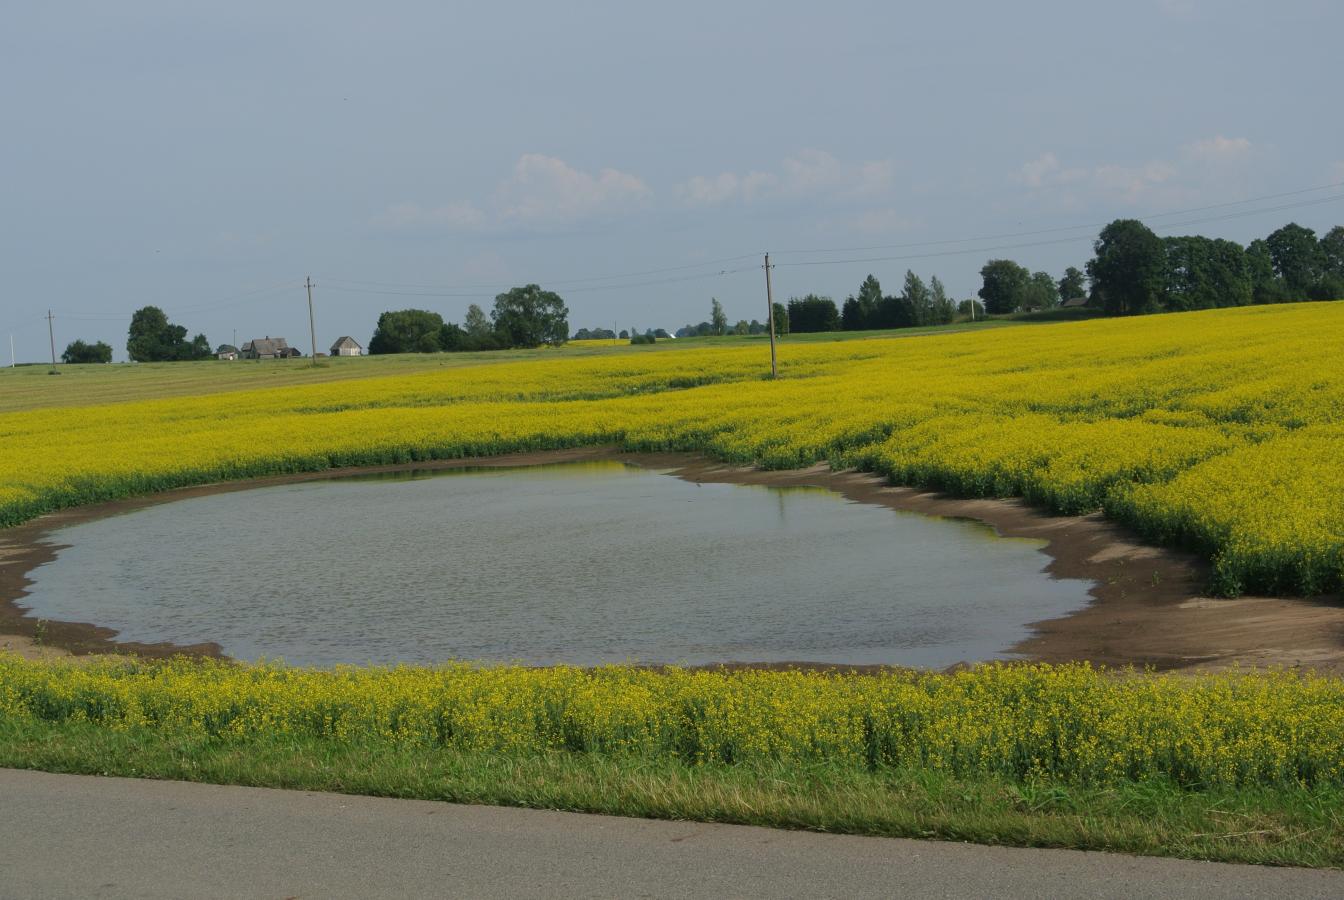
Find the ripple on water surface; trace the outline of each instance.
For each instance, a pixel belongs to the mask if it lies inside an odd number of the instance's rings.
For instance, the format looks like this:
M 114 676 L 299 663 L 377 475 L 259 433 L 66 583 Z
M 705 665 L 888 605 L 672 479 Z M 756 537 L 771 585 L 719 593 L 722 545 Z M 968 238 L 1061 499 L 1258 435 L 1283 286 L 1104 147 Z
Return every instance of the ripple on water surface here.
M 457 659 L 531 663 L 786 661 L 932 666 L 1000 657 L 1027 633 L 1026 623 L 1061 616 L 1086 604 L 1089 582 L 1051 579 L 1038 541 L 999 538 L 986 526 L 855 503 L 824 489 L 698 484 L 613 461 L 319 481 L 211 495 L 159 505 L 56 531 L 49 540 L 70 546 L 30 576 L 36 583 L 23 601 L 37 617 L 108 625 L 125 641 L 217 642 L 235 659 L 281 658 L 293 664 L 426 663 Z

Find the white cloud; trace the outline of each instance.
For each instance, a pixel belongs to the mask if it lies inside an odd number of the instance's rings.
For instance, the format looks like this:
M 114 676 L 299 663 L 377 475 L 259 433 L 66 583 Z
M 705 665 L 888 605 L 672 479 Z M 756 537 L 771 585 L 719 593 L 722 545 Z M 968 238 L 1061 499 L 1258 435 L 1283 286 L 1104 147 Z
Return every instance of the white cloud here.
M 734 174 L 725 172 L 715 177 L 695 176 L 681 186 L 679 192 L 686 201 L 694 205 L 715 205 L 734 198 L 741 192 L 741 179 Z
M 1182 148 L 1185 155 L 1192 160 L 1215 163 L 1240 160 L 1251 152 L 1251 142 L 1246 138 L 1228 138 L 1221 135 L 1215 137 L 1196 141 Z
M 1251 158 L 1253 149 L 1251 142 L 1244 137 L 1230 138 L 1218 135 L 1186 144 L 1169 159 L 1156 159 L 1135 165 L 1107 162 L 1086 166 L 1065 166 L 1054 152 L 1046 152 L 1021 166 L 1011 180 L 1066 206 L 1076 206 L 1090 201 L 1130 204 L 1164 204 L 1196 200 L 1204 189 L 1214 188 Z
M 531 225 L 569 222 L 593 216 L 615 214 L 637 206 L 652 197 L 652 190 L 637 176 L 611 168 L 605 168 L 594 174 L 577 170 L 560 159 L 540 154 L 525 154 L 517 160 L 510 176 L 500 183 L 485 210 L 471 201 L 458 201 L 439 206 L 426 206 L 410 201 L 395 204 L 373 217 L 370 224 L 383 229 L 440 228 L 455 230 L 477 230 L 495 228 L 514 223 Z
M 1073 183 L 1087 177 L 1087 170 L 1079 168 L 1063 168 L 1054 152 L 1046 152 L 1036 159 L 1024 164 L 1017 173 L 1016 180 L 1033 188 L 1040 188 L 1048 186 Z
M 618 212 L 638 205 L 652 196 L 652 190 L 637 176 L 611 168 L 604 168 L 594 175 L 577 170 L 558 158 L 537 154 L 525 154 L 518 161 L 510 178 L 500 188 L 497 194 L 499 219 L 529 223 L 570 221 L 592 215 Z
M 1178 170 L 1173 164 L 1162 161 L 1154 161 L 1138 166 L 1125 166 L 1110 164 L 1095 167 L 1090 174 L 1091 185 L 1105 194 L 1118 197 L 1126 202 L 1137 202 L 1150 195 L 1153 189 L 1170 181 L 1177 176 Z
M 715 176 L 695 176 L 678 186 L 677 193 L 685 203 L 696 206 L 713 205 L 736 201 L 749 202 L 781 197 L 790 198 L 830 195 L 846 198 L 871 198 L 889 192 L 895 181 L 896 162 L 888 159 L 852 163 L 843 161 L 822 149 L 804 149 L 782 161 L 774 172 L 752 171 L 742 175 L 726 171 Z

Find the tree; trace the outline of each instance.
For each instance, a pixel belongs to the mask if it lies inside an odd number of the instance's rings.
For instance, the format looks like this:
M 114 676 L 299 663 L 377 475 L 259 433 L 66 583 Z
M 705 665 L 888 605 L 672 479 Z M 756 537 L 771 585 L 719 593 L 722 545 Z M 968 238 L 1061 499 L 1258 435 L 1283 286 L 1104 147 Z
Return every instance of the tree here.
M 857 297 L 852 296 L 846 300 L 841 315 L 841 322 L 843 330 L 864 330 L 878 327 L 881 313 L 880 309 L 883 299 L 880 282 L 870 273 L 861 285 Z
M 559 294 L 543 290 L 536 284 L 530 284 L 499 295 L 495 298 L 495 307 L 491 314 L 495 330 L 501 339 L 510 347 L 536 348 L 544 344 L 559 346 L 567 340 L 569 329 L 567 318 L 569 312 Z
M 987 262 L 980 271 L 984 286 L 976 293 L 984 300 L 985 309 L 992 314 L 1003 314 L 1015 311 L 1021 303 L 1031 276 L 1028 270 L 1010 259 L 994 259 Z
M 738 321 L 733 327 L 732 332 L 735 335 L 748 335 L 750 326 L 747 320 L 743 319 Z
M 162 310 L 153 306 L 146 306 L 134 312 L 128 331 L 127 351 L 130 359 L 139 362 L 176 361 L 206 359 L 213 355 L 209 343 L 203 334 L 196 335 L 191 341 L 186 340 L 186 327 L 171 324 Z
M 1262 239 L 1257 239 L 1249 244 L 1245 252 L 1245 260 L 1252 289 L 1252 302 L 1257 304 L 1278 303 L 1289 299 L 1289 293 L 1282 279 L 1275 273 L 1272 259 L 1266 242 Z
M 946 293 L 944 285 L 937 276 L 932 276 L 930 280 L 930 324 L 948 324 L 952 322 L 956 313 L 956 306 Z
M 776 302 L 772 306 L 774 319 L 775 333 L 777 337 L 790 335 L 791 325 L 789 313 L 786 307 L 782 303 Z
M 975 320 L 983 319 L 985 315 L 985 308 L 982 302 L 973 298 L 961 301 L 957 306 L 957 310 L 958 314 L 969 317 L 973 316 Z
M 1061 301 L 1086 297 L 1086 287 L 1084 279 L 1084 273 L 1075 267 L 1069 266 L 1065 271 L 1064 275 L 1059 281 L 1057 285 L 1058 294 Z
M 1025 287 L 1021 298 L 1020 305 L 1024 310 L 1040 310 L 1051 309 L 1058 305 L 1059 297 L 1057 284 L 1049 274 L 1043 271 L 1039 271 L 1032 274 Z
M 1344 226 L 1337 225 L 1331 228 L 1319 241 L 1321 266 L 1325 274 L 1344 278 Z
M 455 323 L 445 322 L 438 331 L 437 342 L 440 349 L 446 352 L 460 352 L 466 349 L 467 339 L 465 331 Z
M 445 324 L 440 313 L 415 308 L 396 311 L 385 311 L 380 315 L 369 345 L 369 353 L 374 355 L 417 352 L 437 352 L 443 349 L 439 336 Z
M 1163 238 L 1166 257 L 1166 284 L 1164 296 L 1164 308 L 1176 311 L 1245 305 L 1252 301 L 1253 288 L 1245 252 L 1239 244 L 1224 240 L 1212 240 L 1199 235 Z
M 1113 315 L 1124 315 L 1155 311 L 1160 307 L 1165 287 L 1166 259 L 1162 240 L 1140 221 L 1132 219 L 1118 219 L 1104 227 L 1094 245 L 1095 256 L 1087 265 L 1088 275 L 1107 312 Z
M 727 317 L 719 301 L 715 298 L 711 298 L 711 318 L 712 334 L 719 336 L 726 334 L 727 328 Z
M 900 299 L 900 316 L 896 326 L 922 326 L 929 323 L 931 312 L 931 293 L 924 281 L 911 270 L 907 270 Z
M 840 324 L 840 314 L 833 300 L 829 297 L 809 294 L 801 298 L 791 298 L 788 303 L 788 315 L 791 333 L 813 333 L 839 330 Z
M 62 362 L 69 364 L 88 363 L 110 363 L 112 359 L 112 347 L 104 342 L 98 341 L 90 345 L 79 338 L 69 344 L 61 355 Z
M 1282 279 L 1292 300 L 1304 299 L 1322 275 L 1322 253 L 1313 230 L 1293 223 L 1289 223 L 1270 234 L 1264 241 L 1276 273 Z

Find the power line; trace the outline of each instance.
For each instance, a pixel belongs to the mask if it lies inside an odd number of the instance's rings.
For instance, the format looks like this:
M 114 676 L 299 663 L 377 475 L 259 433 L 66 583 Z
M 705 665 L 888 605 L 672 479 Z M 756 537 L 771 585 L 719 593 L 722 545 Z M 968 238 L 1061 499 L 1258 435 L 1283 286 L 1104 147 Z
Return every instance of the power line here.
M 755 252 L 730 257 L 656 269 L 565 279 L 529 279 L 533 283 L 552 285 L 570 285 L 588 282 L 642 277 L 726 264 L 756 257 Z M 389 288 L 422 289 L 436 291 L 482 291 L 494 289 L 496 284 L 453 285 L 401 283 L 332 278 L 328 277 L 326 281 L 347 284 Z M 481 296 L 477 292 L 455 296 Z M 718 272 L 705 274 L 717 276 Z
M 1088 229 L 1100 229 L 1109 223 L 1101 222 L 1026 231 L 1002 233 L 976 237 L 905 243 L 836 248 L 783 250 L 776 253 L 804 254 L 864 252 L 872 250 L 913 248 L 1041 235 Z M 1241 200 L 1152 214 L 1130 216 L 1142 220 L 1149 220 L 1225 208 L 1344 187 L 1344 181 Z M 1264 211 L 1276 211 L 1277 207 Z
M 581 287 L 573 287 L 565 289 L 567 294 L 608 291 L 712 279 L 754 270 L 757 266 L 746 266 L 705 273 L 670 278 Z M 497 286 L 490 292 L 467 293 L 438 291 L 393 290 L 374 288 L 355 288 L 327 283 L 326 288 L 347 293 L 435 298 L 480 299 L 492 299 L 498 292 Z M 547 286 L 556 285 L 560 283 L 547 281 Z
M 924 259 L 1022 249 L 1087 241 L 1091 243 L 1092 237 L 1088 235 L 1075 236 L 1038 241 L 966 248 L 932 252 L 873 257 L 849 258 L 830 260 L 810 260 L 776 263 L 780 267 L 800 267 Z M 1218 216 L 1203 217 L 1180 222 L 1156 225 L 1154 231 L 1165 231 L 1193 225 L 1329 203 L 1344 200 L 1344 193 L 1329 197 L 1276 206 L 1239 211 Z

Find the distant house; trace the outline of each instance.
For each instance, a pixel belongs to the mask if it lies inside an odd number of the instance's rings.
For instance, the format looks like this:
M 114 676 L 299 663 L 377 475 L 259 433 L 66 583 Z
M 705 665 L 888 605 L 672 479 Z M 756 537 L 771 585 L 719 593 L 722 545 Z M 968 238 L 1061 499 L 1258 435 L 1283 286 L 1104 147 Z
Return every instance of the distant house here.
M 1061 304 L 1061 308 L 1082 308 L 1088 306 L 1088 299 L 1085 297 L 1077 297 L 1064 300 Z
M 359 343 L 349 336 L 342 336 L 330 347 L 330 356 L 359 356 L 364 354 L 364 348 Z
M 268 336 L 262 339 L 254 339 L 245 343 L 239 350 L 240 358 L 257 360 L 262 359 L 288 358 L 301 355 L 298 350 L 289 346 L 284 338 L 272 338 Z
M 231 361 L 239 359 L 238 350 L 229 349 L 227 350 L 221 350 L 217 352 L 217 359 Z

